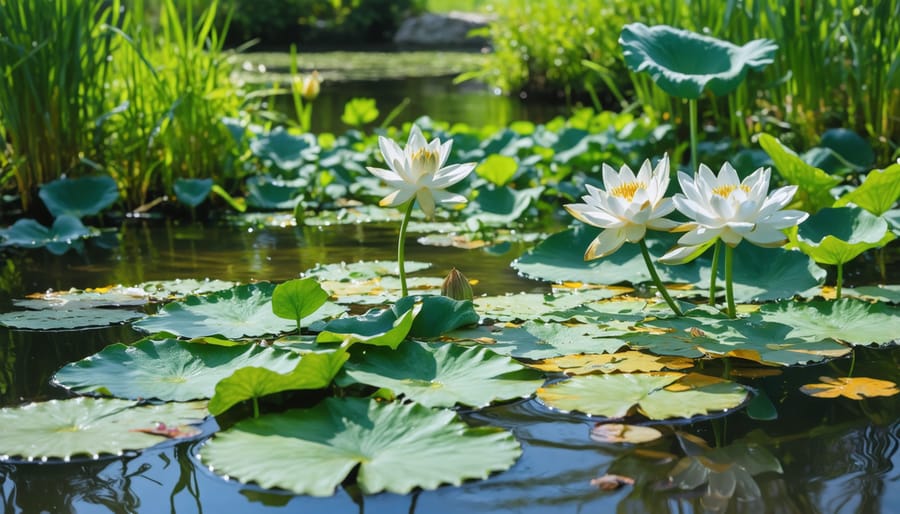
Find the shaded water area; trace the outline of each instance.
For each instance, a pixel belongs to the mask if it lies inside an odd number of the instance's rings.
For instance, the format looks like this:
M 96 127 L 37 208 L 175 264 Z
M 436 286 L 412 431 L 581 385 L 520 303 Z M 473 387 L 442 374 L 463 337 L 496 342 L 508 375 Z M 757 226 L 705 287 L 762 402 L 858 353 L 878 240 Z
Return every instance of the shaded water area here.
M 224 480 L 198 463 L 194 456 L 204 438 L 217 428 L 208 421 L 203 437 L 180 443 L 167 442 L 134 456 L 63 463 L 0 463 L 0 500 L 6 513 L 132 512 L 223 513 L 530 513 L 673 512 L 888 513 L 900 510 L 900 400 L 897 396 L 859 401 L 808 398 L 797 390 L 800 385 L 813 382 L 821 375 L 846 376 L 851 360 L 845 358 L 828 364 L 788 369 L 782 375 L 745 379 L 745 383 L 766 392 L 777 408 L 777 420 L 752 420 L 744 410 L 721 419 L 694 419 L 682 424 L 656 423 L 657 428 L 691 433 L 722 449 L 710 490 L 699 483 L 684 490 L 667 485 L 667 473 L 684 454 L 672 432 L 661 440 L 641 446 L 600 444 L 590 437 L 596 419 L 551 411 L 533 398 L 460 414 L 472 425 L 489 424 L 510 430 L 523 447 L 523 455 L 511 469 L 486 479 L 409 495 L 382 494 L 362 497 L 351 488 L 340 488 L 332 498 L 310 498 Z M 29 292 L 181 278 L 204 278 L 240 281 L 290 279 L 318 263 L 395 258 L 395 224 L 267 228 L 129 221 L 121 228 L 122 243 L 112 251 L 89 247 L 85 254 L 56 257 L 41 251 L 17 253 L 15 273 L 6 271 L 0 301 L 5 312 L 11 300 Z M 38 399 L 65 397 L 65 392 L 49 384 L 48 380 L 61 365 L 93 354 L 112 342 L 133 342 L 142 336 L 125 324 L 102 329 L 41 332 L 0 328 L 0 383 L 3 406 Z M 475 294 L 499 294 L 507 292 L 549 292 L 549 285 L 518 277 L 508 263 L 526 248 L 514 245 L 504 253 L 420 246 L 410 238 L 406 257 L 434 264 L 419 275 L 442 276 L 454 265 L 478 281 Z M 897 382 L 900 348 L 879 351 L 857 348 L 853 376 L 876 376 Z M 749 480 L 737 471 L 757 459 L 761 451 L 771 454 L 783 471 L 757 473 Z M 607 492 L 591 482 L 607 473 L 635 478 L 635 484 Z M 895 267 L 888 282 L 900 280 Z

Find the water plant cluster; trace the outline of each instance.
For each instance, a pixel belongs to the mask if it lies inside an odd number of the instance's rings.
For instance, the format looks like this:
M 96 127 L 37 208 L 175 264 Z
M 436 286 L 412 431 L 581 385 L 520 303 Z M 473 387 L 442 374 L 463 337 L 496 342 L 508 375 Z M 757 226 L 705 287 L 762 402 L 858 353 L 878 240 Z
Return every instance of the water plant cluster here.
M 403 494 L 484 478 L 511 468 L 523 453 L 517 435 L 490 420 L 491 406 L 530 399 L 546 416 L 597 421 L 590 437 L 605 444 L 635 444 L 671 436 L 681 450 L 662 468 L 669 487 L 691 491 L 705 485 L 704 500 L 724 512 L 731 500 L 760 501 L 756 475 L 782 472 L 781 465 L 759 441 L 731 441 L 718 432 L 714 446 L 683 428 L 698 420 L 776 419 L 779 401 L 753 385 L 754 378 L 845 358 L 850 363 L 794 391 L 832 401 L 856 401 L 898 394 L 896 368 L 879 377 L 854 374 L 855 355 L 866 350 L 888 354 L 900 330 L 897 286 L 844 288 L 844 266 L 862 255 L 888 278 L 888 247 L 899 232 L 900 162 L 875 168 L 872 148 L 854 132 L 838 130 L 822 135 L 823 145 L 800 156 L 772 135 L 758 135 L 759 148 L 701 145 L 692 121 L 690 142 L 681 142 L 674 127 L 641 115 L 583 110 L 544 124 L 519 122 L 500 129 L 451 126 L 424 117 L 409 126 L 316 135 L 301 127 L 263 126 L 241 116 L 217 120 L 247 170 L 240 196 L 204 176 L 173 179 L 172 189 L 193 210 L 216 194 L 237 210 L 258 210 L 247 224 L 398 223 L 397 261 L 321 265 L 287 282 L 138 284 L 17 299 L 16 310 L 0 315 L 0 323 L 12 330 L 57 330 L 125 323 L 146 336 L 133 344 L 116 343 L 61 367 L 52 378 L 68 398 L 0 408 L 0 456 L 15 463 L 54 462 L 140 452 L 166 439 L 203 442 L 192 459 L 226 478 L 311 496 L 332 496 L 339 487 Z M 119 198 L 120 181 L 102 176 L 62 179 L 45 183 L 38 196 L 55 219 L 50 227 L 24 217 L 0 232 L 0 247 L 11 254 L 42 247 L 58 255 L 92 240 L 106 245 L 115 233 L 85 226 L 82 219 L 97 219 Z M 553 285 L 549 293 L 474 296 L 473 283 L 457 270 L 445 278 L 422 276 L 431 264 L 406 260 L 407 233 L 424 233 L 421 242 L 505 251 L 512 242 L 537 243 L 510 264 L 518 273 Z M 715 77 L 632 62 L 665 90 L 673 72 L 696 93 L 732 94 L 746 75 L 771 63 L 772 45 L 760 40 L 745 53 L 696 35 L 681 40 L 734 64 Z M 631 33 L 647 48 L 672 35 L 671 27 L 630 27 L 623 32 L 623 47 L 634 43 Z M 610 469 L 597 486 L 652 488 L 652 480 Z M 293 90 L 301 113 L 312 96 L 313 80 L 299 80 Z M 365 120 L 372 112 L 360 104 L 347 114 Z M 833 283 L 820 264 L 834 266 Z

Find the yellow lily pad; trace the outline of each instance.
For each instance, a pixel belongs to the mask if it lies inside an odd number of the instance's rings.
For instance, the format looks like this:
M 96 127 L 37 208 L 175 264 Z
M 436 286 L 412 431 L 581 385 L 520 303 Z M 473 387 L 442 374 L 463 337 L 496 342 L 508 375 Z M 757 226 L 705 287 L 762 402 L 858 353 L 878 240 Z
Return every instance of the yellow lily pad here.
M 825 376 L 818 378 L 822 383 L 807 384 L 799 388 L 802 392 L 813 397 L 826 398 L 835 398 L 841 396 L 855 400 L 860 400 L 871 397 L 890 396 L 900 393 L 896 383 L 889 381 L 864 377 L 842 377 L 834 378 Z
M 686 369 L 694 366 L 692 359 L 681 357 L 657 356 L 636 351 L 626 351 L 609 354 L 586 354 L 570 355 L 542 360 L 530 365 L 543 371 L 556 372 L 564 372 L 571 375 L 581 375 L 599 372 L 606 373 L 619 372 L 628 373 Z
M 631 425 L 615 423 L 599 423 L 591 430 L 590 437 L 594 441 L 602 443 L 642 443 L 652 441 L 660 438 L 664 434 L 653 427 L 637 425 Z

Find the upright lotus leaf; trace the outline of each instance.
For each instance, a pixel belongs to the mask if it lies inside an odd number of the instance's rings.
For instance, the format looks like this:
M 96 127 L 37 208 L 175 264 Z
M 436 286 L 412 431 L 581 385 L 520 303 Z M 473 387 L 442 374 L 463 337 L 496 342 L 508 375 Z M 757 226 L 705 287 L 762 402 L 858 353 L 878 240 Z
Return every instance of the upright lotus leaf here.
M 842 182 L 841 178 L 829 174 L 804 162 L 797 154 L 782 144 L 779 140 L 768 134 L 759 134 L 759 142 L 761 146 L 771 158 L 779 174 L 789 183 L 799 186 L 790 207 L 813 213 L 824 208 L 831 207 L 835 201 L 831 193 L 831 189 Z
M 211 192 L 214 183 L 212 178 L 202 179 L 186 179 L 182 178 L 175 181 L 173 185 L 174 192 L 176 197 L 179 202 L 190 207 L 195 207 L 204 202 Z
M 0 230 L 0 246 L 11 246 L 29 248 L 37 248 L 44 247 L 55 255 L 61 255 L 74 248 L 79 251 L 84 247 L 81 240 L 92 236 L 93 232 L 77 218 L 66 214 L 62 214 L 54 220 L 53 225 L 49 229 L 32 219 L 19 219 L 10 227 Z
M 288 181 L 275 179 L 264 175 L 248 177 L 245 183 L 248 191 L 247 202 L 250 206 L 261 209 L 282 210 L 293 210 L 302 199 L 302 192 L 307 183 L 302 179 Z
M 298 169 L 304 162 L 314 160 L 319 149 L 315 136 L 311 134 L 294 135 L 290 133 L 282 126 L 278 126 L 267 134 L 257 136 L 250 141 L 250 150 L 257 157 L 272 161 L 280 170 L 291 171 Z
M 151 432 L 161 424 L 170 427 L 199 423 L 206 415 L 205 402 L 153 404 L 142 405 L 137 402 L 114 399 L 79 397 L 65 400 L 56 400 L 0 409 L 0 423 L 3 427 L 3 436 L 0 440 L 0 455 L 21 458 L 29 461 L 56 458 L 67 460 L 75 456 L 121 455 L 126 450 L 134 451 L 141 450 L 162 442 L 163 438 Z
M 513 157 L 496 154 L 488 155 L 475 169 L 477 174 L 499 187 L 505 186 L 514 176 L 518 168 L 518 163 Z
M 416 304 L 421 303 L 421 309 L 416 316 L 409 333 L 409 337 L 428 338 L 438 337 L 453 330 L 464 326 L 477 324 L 480 318 L 474 309 L 472 301 L 468 300 L 459 301 L 443 296 L 407 296 L 396 301 L 391 308 L 399 317 L 401 313 L 412 309 Z
M 825 264 L 840 265 L 847 263 L 866 250 L 883 246 L 896 237 L 889 229 L 887 222 L 882 218 L 878 217 L 859 207 L 825 208 L 811 216 L 799 227 L 796 235 L 798 247 L 817 262 Z
M 639 22 L 624 26 L 619 39 L 626 65 L 634 72 L 648 72 L 656 84 L 668 94 L 679 98 L 698 99 L 707 88 L 715 95 L 723 97 L 738 87 L 750 69 L 759 70 L 773 62 L 777 45 L 772 41 L 763 39 L 751 41 L 742 46 L 700 34 L 663 25 L 649 27 Z
M 53 381 L 77 393 L 97 393 L 128 399 L 141 399 L 154 398 L 166 401 L 185 401 L 213 397 L 217 383 L 242 368 L 251 367 L 265 368 L 276 373 L 290 373 L 297 368 L 300 355 L 293 351 L 274 348 L 265 348 L 258 345 L 225 346 L 194 343 L 170 339 L 156 341 L 145 339 L 133 345 L 114 344 L 91 356 L 65 366 L 56 373 Z
M 446 334 L 440 339 L 461 344 L 478 344 L 487 346 L 492 352 L 517 358 L 536 360 L 578 353 L 611 353 L 625 346 L 626 342 L 622 337 L 628 332 L 602 327 L 594 323 L 578 324 L 544 323 L 529 321 L 520 326 L 481 326 L 471 329 L 456 330 Z
M 107 175 L 82 177 L 74 179 L 61 179 L 55 180 L 42 186 L 39 192 L 39 196 L 53 216 L 69 215 L 78 218 L 95 215 L 116 202 L 119 197 L 118 187 L 114 179 Z
M 328 386 L 340 370 L 349 357 L 344 348 L 332 351 L 303 353 L 295 368 L 287 373 L 278 372 L 264 367 L 249 366 L 238 369 L 231 375 L 219 381 L 215 387 L 215 393 L 209 401 L 209 413 L 216 416 L 242 401 L 260 398 L 264 396 L 290 390 L 303 390 L 320 389 Z
M 272 310 L 271 300 L 275 286 L 269 282 L 235 286 L 237 287 L 203 296 L 190 296 L 181 301 L 168 304 L 158 313 L 134 324 L 135 328 L 149 333 L 165 332 L 188 338 L 195 338 L 213 335 L 219 335 L 232 339 L 244 337 L 255 337 L 292 331 L 296 326 L 296 322 L 278 317 Z M 327 303 L 312 314 L 303 319 L 303 323 L 308 324 L 313 321 L 325 319 L 343 312 L 345 308 Z
M 747 390 L 739 384 L 703 375 L 668 372 L 651 373 L 579 375 L 566 380 L 554 383 L 538 390 L 538 398 L 550 407 L 566 411 L 577 411 L 588 415 L 612 418 L 621 418 L 633 413 L 639 413 L 653 420 L 684 418 L 730 410 L 742 404 L 747 398 Z
M 843 128 L 833 128 L 825 131 L 821 136 L 819 143 L 820 147 L 828 149 L 833 156 L 831 160 L 837 161 L 843 166 L 849 167 L 850 171 L 862 171 L 872 166 L 875 161 L 875 155 L 870 143 L 854 131 Z
M 362 315 L 336 319 L 331 321 L 326 324 L 316 338 L 316 343 L 330 343 L 339 342 L 347 345 L 359 343 L 377 346 L 386 346 L 395 350 L 406 338 L 409 333 L 415 318 L 421 310 L 421 305 L 417 305 L 398 314 L 394 309 L 373 309 Z
M 447 483 L 457 485 L 468 479 L 485 479 L 492 473 L 505 470 L 512 466 L 522 452 L 512 434 L 492 427 L 470 428 L 459 420 L 453 411 L 429 409 L 414 403 L 384 403 L 354 398 L 328 398 L 314 408 L 289 411 L 241 421 L 231 428 L 217 434 L 201 449 L 200 460 L 217 472 L 243 482 L 253 482 L 264 488 L 281 488 L 297 494 L 328 496 L 357 468 L 356 483 L 365 495 L 384 491 L 405 495 L 418 487 L 429 491 Z
M 328 299 L 329 295 L 314 278 L 301 278 L 287 281 L 276 286 L 272 294 L 272 309 L 274 314 L 279 317 L 296 321 L 298 333 L 301 329 L 301 320 L 311 315 L 323 305 Z
M 543 384 L 542 374 L 529 370 L 508 357 L 497 354 L 485 348 L 465 348 L 451 344 L 434 345 L 410 341 L 393 350 L 382 348 L 372 348 L 353 356 L 346 369 L 347 376 L 358 382 L 391 390 L 427 407 L 452 407 L 458 404 L 473 407 L 485 407 L 494 401 L 516 399 L 527 397 Z
M 855 400 L 861 400 L 873 397 L 885 397 L 899 394 L 900 390 L 895 382 L 865 377 L 841 377 L 835 378 L 823 376 L 818 379 L 822 382 L 803 385 L 800 390 L 807 395 L 820 398 L 832 398 L 843 397 Z
M 877 216 L 881 216 L 893 208 L 900 196 L 900 164 L 894 164 L 882 170 L 873 170 L 868 173 L 864 181 L 860 186 L 839 198 L 835 203 L 834 207 L 840 207 L 850 204 L 856 205 Z
M 762 320 L 781 324 L 790 327 L 787 337 L 808 340 L 818 340 L 824 338 L 831 338 L 854 345 L 886 345 L 900 338 L 900 308 L 879 303 L 872 303 L 849 298 L 832 301 L 814 301 L 806 303 L 790 302 L 781 302 L 763 305 L 757 313 Z

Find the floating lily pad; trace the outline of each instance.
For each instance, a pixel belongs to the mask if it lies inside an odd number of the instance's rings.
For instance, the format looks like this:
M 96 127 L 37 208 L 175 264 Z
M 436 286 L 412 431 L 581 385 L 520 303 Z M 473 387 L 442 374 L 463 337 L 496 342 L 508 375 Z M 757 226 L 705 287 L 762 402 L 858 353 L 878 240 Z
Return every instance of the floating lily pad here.
M 245 183 L 248 193 L 246 198 L 247 204 L 255 208 L 279 210 L 293 210 L 302 199 L 302 192 L 308 184 L 305 179 L 289 180 L 283 180 L 270 177 L 266 175 L 248 177 Z
M 490 226 L 507 226 L 518 222 L 522 217 L 528 207 L 539 198 L 544 188 L 538 187 L 518 190 L 507 187 L 497 187 L 490 185 L 477 188 L 475 197 L 465 209 L 467 223 L 475 223 Z
M 306 277 L 313 277 L 320 281 L 332 280 L 337 281 L 362 281 L 385 276 L 399 276 L 399 269 L 396 261 L 361 261 L 353 263 L 339 263 L 324 265 L 319 265 L 306 271 L 302 275 Z M 430 268 L 432 264 L 416 261 L 405 261 L 405 269 L 408 274 Z
M 138 451 L 162 442 L 163 438 L 149 432 L 161 425 L 176 426 L 199 423 L 206 415 L 205 402 L 183 403 L 170 403 L 159 405 L 142 405 L 133 401 L 81 397 L 65 400 L 53 400 L 45 402 L 28 404 L 20 407 L 0 409 L 0 420 L 4 433 L 0 441 L 0 452 L 6 459 L 10 456 L 27 460 L 45 460 L 53 458 L 68 460 L 72 457 L 82 455 L 96 458 L 101 455 L 121 455 L 125 450 Z
M 721 412 L 740 406 L 747 398 L 747 390 L 739 384 L 703 375 L 663 372 L 659 373 L 607 374 L 581 375 L 538 389 L 538 398 L 550 407 L 565 411 L 577 411 L 588 415 L 612 418 L 622 418 L 633 413 L 639 413 L 653 420 L 684 418 Z
M 402 291 L 402 286 L 399 278 L 391 276 L 361 280 L 342 281 L 334 280 L 325 280 L 320 282 L 321 286 L 333 296 L 338 304 L 367 305 L 381 305 L 390 303 L 400 296 Z M 440 294 L 443 279 L 435 277 L 407 277 L 408 291 L 410 295 L 418 296 L 430 294 Z
M 5 229 L 0 229 L 0 246 L 11 246 L 29 248 L 37 248 L 46 247 L 47 250 L 55 255 L 62 255 L 72 249 L 80 251 L 83 247 L 83 240 L 96 234 L 89 228 L 84 226 L 78 218 L 64 214 L 55 219 L 52 226 L 48 228 L 32 219 L 19 219 L 11 226 Z
M 880 285 L 876 286 L 863 286 L 850 289 L 844 289 L 844 294 L 851 296 L 859 296 L 876 300 L 888 303 L 896 304 L 900 303 L 900 285 Z
M 583 291 L 555 295 L 535 293 L 495 296 L 476 297 L 474 301 L 476 309 L 482 317 L 502 321 L 528 320 L 559 321 L 571 319 L 578 310 L 589 309 L 588 305 L 620 294 L 622 290 L 604 289 L 592 289 Z
M 521 453 L 519 445 L 509 433 L 490 427 L 471 428 L 460 422 L 451 410 L 432 410 L 417 404 L 383 404 L 373 401 L 330 398 L 312 409 L 294 410 L 239 422 L 232 428 L 219 433 L 201 450 L 200 459 L 217 472 L 244 482 L 254 482 L 265 488 L 282 488 L 297 494 L 330 496 L 354 469 L 358 469 L 355 479 L 363 493 L 372 494 L 384 491 L 405 495 L 416 488 L 434 489 L 445 483 L 459 485 L 466 479 L 484 479 L 493 472 L 502 471 L 512 466 Z
M 814 301 L 806 303 L 784 302 L 763 305 L 759 311 L 759 316 L 764 320 L 784 325 L 790 328 L 786 337 L 808 340 L 819 340 L 825 338 L 831 338 L 854 345 L 884 345 L 895 341 L 900 335 L 900 308 L 879 303 L 871 303 L 848 298 L 834 301 Z
M 289 171 L 297 169 L 305 162 L 314 160 L 317 156 L 319 150 L 318 143 L 314 135 L 310 134 L 295 135 L 290 133 L 282 126 L 278 126 L 269 133 L 256 136 L 250 142 L 250 149 L 256 157 L 272 161 L 280 170 Z
M 739 302 L 760 302 L 792 298 L 796 295 L 823 284 L 828 273 L 816 264 L 813 259 L 802 252 L 787 250 L 780 248 L 765 248 L 746 243 L 739 246 L 734 253 L 733 274 L 733 287 L 735 300 Z M 708 284 L 711 267 L 703 267 L 701 271 L 701 284 Z M 719 277 L 725 277 L 724 262 L 720 262 Z M 724 287 L 719 290 L 724 296 Z
M 663 371 L 663 370 L 676 371 L 694 367 L 694 361 L 690 358 L 666 356 L 657 356 L 635 351 L 620 352 L 604 354 L 585 354 L 569 355 L 542 360 L 529 366 L 545 371 L 556 372 L 563 372 L 569 375 L 580 375 L 600 372 L 605 373 L 621 372 L 626 373 Z
M 67 215 L 77 218 L 96 215 L 119 199 L 119 191 L 115 180 L 107 175 L 81 177 L 73 179 L 57 179 L 40 187 L 39 196 L 52 215 L 57 218 L 63 215 Z
M 614 423 L 600 423 L 591 429 L 590 438 L 594 441 L 601 443 L 614 444 L 627 443 L 636 444 L 653 441 L 662 437 L 662 433 L 653 427 L 637 425 L 629 425 Z
M 381 222 L 398 222 L 402 220 L 403 215 L 397 208 L 386 208 L 370 205 L 362 205 L 358 206 L 348 207 L 335 210 L 323 211 L 313 216 L 304 217 L 303 224 L 310 226 L 324 226 L 350 224 L 370 223 Z
M 283 373 L 262 367 L 243 367 L 235 371 L 232 375 L 222 379 L 215 385 L 215 393 L 209 401 L 209 410 L 212 415 L 219 415 L 241 401 L 259 398 L 268 395 L 291 390 L 321 389 L 329 385 L 340 370 L 349 357 L 344 349 L 335 351 L 303 353 L 301 358 L 292 371 Z
M 97 393 L 128 399 L 154 398 L 166 401 L 185 401 L 212 397 L 218 382 L 244 367 L 259 367 L 283 374 L 295 371 L 301 358 L 296 352 L 254 345 L 230 346 L 211 345 L 167 339 L 158 341 L 143 340 L 131 346 L 113 344 L 98 353 L 76 362 L 68 364 L 58 371 L 53 379 L 60 385 L 79 393 Z
M 196 279 L 174 279 L 174 280 L 151 282 L 146 282 L 139 284 L 133 287 L 143 290 L 155 300 L 170 300 L 178 298 L 182 298 L 189 295 L 200 295 L 229 289 L 237 285 L 237 283 L 228 281 L 204 279 L 200 280 Z
M 392 349 L 397 348 L 406 338 L 409 333 L 415 318 L 421 310 L 421 304 L 405 310 L 385 309 L 374 309 L 362 315 L 343 318 L 333 320 L 326 324 L 316 338 L 316 343 L 329 343 L 338 342 L 346 345 L 361 343 L 376 346 L 386 346 Z
M 513 158 L 508 156 L 496 154 L 493 154 L 486 157 L 475 169 L 475 173 L 499 187 L 505 186 L 514 176 L 518 168 L 518 162 Z
M 489 327 L 483 326 L 473 329 L 459 330 L 448 333 L 441 339 L 463 343 L 468 342 L 486 345 L 492 352 L 524 359 L 542 359 L 578 353 L 612 353 L 626 345 L 623 337 L 627 332 L 620 330 L 608 329 L 592 324 L 565 325 L 557 323 L 527 322 L 521 326 L 497 326 Z
M 451 344 L 432 345 L 410 341 L 393 350 L 381 348 L 371 348 L 354 356 L 345 369 L 348 377 L 358 382 L 391 390 L 427 407 L 452 407 L 458 404 L 473 407 L 484 407 L 497 400 L 507 400 L 527 397 L 543 384 L 543 379 L 539 373 L 530 371 L 510 358 L 493 352 L 485 348 L 465 348 Z
M 42 330 L 77 329 L 117 324 L 145 317 L 145 313 L 128 310 L 101 308 L 55 308 L 51 309 L 17 311 L 0 314 L 0 325 L 19 329 Z
M 102 307 L 132 307 L 143 306 L 149 302 L 149 295 L 142 289 L 135 287 L 125 287 L 117 285 L 113 286 L 83 290 L 71 289 L 67 291 L 51 291 L 29 295 L 26 299 L 17 299 L 13 301 L 14 306 L 36 310 L 49 309 L 78 309 Z
M 821 398 L 832 398 L 843 397 L 855 400 L 862 400 L 867 398 L 892 396 L 900 393 L 896 383 L 889 381 L 864 377 L 841 377 L 835 378 L 823 376 L 819 378 L 821 383 L 806 384 L 800 388 L 802 392 L 810 396 Z
M 190 296 L 181 301 L 168 304 L 159 313 L 134 324 L 135 328 L 149 333 L 164 332 L 188 338 L 194 338 L 215 335 L 220 335 L 226 338 L 256 337 L 268 334 L 278 334 L 295 330 L 298 322 L 277 317 L 272 310 L 271 299 L 275 286 L 269 282 L 237 286 L 228 290 L 216 292 L 205 296 Z M 303 325 L 309 326 L 311 322 L 328 318 L 342 313 L 345 309 L 332 303 L 325 303 L 322 307 L 302 320 Z

